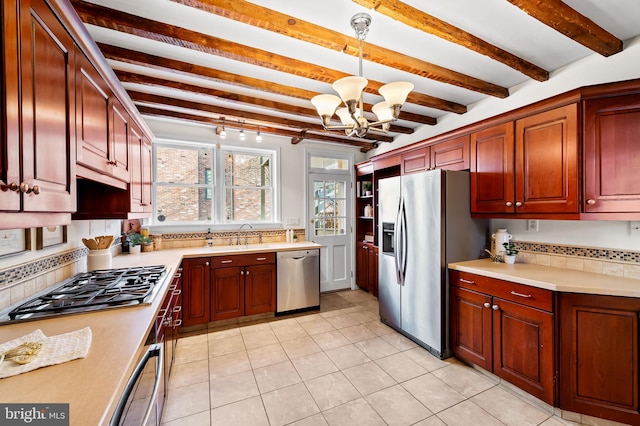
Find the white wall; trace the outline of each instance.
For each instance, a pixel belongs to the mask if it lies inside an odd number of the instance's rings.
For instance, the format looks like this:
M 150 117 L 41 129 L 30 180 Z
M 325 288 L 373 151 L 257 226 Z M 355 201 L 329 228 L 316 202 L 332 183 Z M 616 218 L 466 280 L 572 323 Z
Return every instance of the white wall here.
M 516 241 L 552 243 L 563 245 L 606 248 L 640 251 L 640 233 L 630 234 L 630 222 L 626 221 L 573 221 L 539 220 L 538 232 L 526 231 L 526 220 L 506 219 L 492 219 L 491 224 L 492 233 L 499 228 L 506 228 Z
M 305 226 L 306 216 L 305 196 L 306 190 L 305 161 L 306 150 L 325 151 L 354 154 L 356 163 L 365 160 L 365 155 L 357 149 L 350 146 L 315 142 L 306 140 L 293 146 L 289 138 L 262 133 L 263 142 L 259 144 L 255 142 L 255 134 L 247 131 L 247 138 L 243 143 L 237 139 L 238 132 L 227 127 L 227 138 L 223 140 L 216 135 L 213 126 L 182 123 L 150 117 L 144 117 L 157 139 L 182 140 L 186 141 L 210 143 L 222 143 L 226 145 L 234 145 L 270 148 L 279 148 L 280 153 L 281 206 L 281 216 L 283 223 L 286 218 L 300 218 L 300 228 Z

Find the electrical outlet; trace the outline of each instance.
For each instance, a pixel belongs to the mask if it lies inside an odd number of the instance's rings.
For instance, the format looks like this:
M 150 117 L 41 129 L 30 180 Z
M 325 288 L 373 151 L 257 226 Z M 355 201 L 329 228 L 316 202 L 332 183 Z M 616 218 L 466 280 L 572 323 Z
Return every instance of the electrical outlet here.
M 539 228 L 539 220 L 535 219 L 528 219 L 526 222 L 526 230 L 532 232 L 538 232 Z
M 640 236 L 640 221 L 630 221 L 629 224 L 629 234 L 633 236 Z

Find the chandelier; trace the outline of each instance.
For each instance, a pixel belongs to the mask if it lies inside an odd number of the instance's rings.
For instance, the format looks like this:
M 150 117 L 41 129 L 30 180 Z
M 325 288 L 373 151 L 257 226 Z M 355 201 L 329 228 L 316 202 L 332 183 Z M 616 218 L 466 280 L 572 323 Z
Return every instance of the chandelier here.
M 379 121 L 369 122 L 363 115 L 363 89 L 368 85 L 368 80 L 362 77 L 362 68 L 363 60 L 362 45 L 370 26 L 371 16 L 366 13 L 359 13 L 352 17 L 350 23 L 355 32 L 356 37 L 359 41 L 359 75 L 344 77 L 334 82 L 332 86 L 340 97 L 330 94 L 321 94 L 310 99 L 322 119 L 323 127 L 327 130 L 343 130 L 347 136 L 365 137 L 370 129 L 387 132 L 391 122 L 397 120 L 402 106 L 408 95 L 413 90 L 414 84 L 407 82 L 393 82 L 380 87 L 379 92 L 385 100 L 374 105 L 372 111 Z M 330 125 L 331 119 L 334 113 L 339 117 L 342 125 Z M 345 107 L 337 108 L 343 101 Z

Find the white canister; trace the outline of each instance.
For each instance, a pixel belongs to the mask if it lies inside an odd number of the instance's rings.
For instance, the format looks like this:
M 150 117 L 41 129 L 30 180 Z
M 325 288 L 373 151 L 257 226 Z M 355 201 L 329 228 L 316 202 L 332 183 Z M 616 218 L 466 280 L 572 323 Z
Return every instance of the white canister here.
M 364 216 L 367 217 L 372 217 L 373 215 L 373 209 L 371 205 L 369 204 L 367 204 L 364 208 Z
M 90 250 L 87 256 L 87 270 L 90 271 L 106 269 L 112 269 L 112 255 L 110 249 L 102 249 L 100 250 Z
M 505 251 L 503 244 L 509 242 L 513 236 L 507 232 L 507 229 L 497 229 L 496 233 L 492 234 L 492 251 L 494 255 L 503 255 Z

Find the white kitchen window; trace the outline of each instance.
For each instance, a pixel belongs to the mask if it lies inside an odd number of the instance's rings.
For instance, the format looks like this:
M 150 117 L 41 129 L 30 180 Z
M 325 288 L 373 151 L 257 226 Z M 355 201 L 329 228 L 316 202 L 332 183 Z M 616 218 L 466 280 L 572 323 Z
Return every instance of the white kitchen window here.
M 276 186 L 277 151 L 265 149 L 254 149 L 231 147 L 194 144 L 181 144 L 158 142 L 154 144 L 155 167 L 154 193 L 155 199 L 155 217 L 154 224 L 227 224 L 243 222 L 256 223 L 271 223 L 276 220 L 275 215 L 276 197 L 279 192 Z

